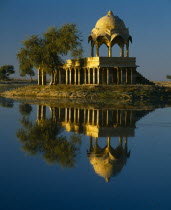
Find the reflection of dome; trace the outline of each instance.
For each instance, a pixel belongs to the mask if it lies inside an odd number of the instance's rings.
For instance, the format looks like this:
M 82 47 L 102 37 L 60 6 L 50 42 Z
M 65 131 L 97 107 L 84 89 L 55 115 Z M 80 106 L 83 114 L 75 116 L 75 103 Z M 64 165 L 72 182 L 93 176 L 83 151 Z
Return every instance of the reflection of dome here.
M 91 40 L 94 42 L 98 41 L 98 42 L 100 45 L 104 43 L 108 46 L 111 45 L 113 46 L 115 43 L 119 43 L 118 42 L 117 38 L 116 40 L 114 39 L 118 37 L 120 39 L 122 39 L 118 41 L 122 44 L 123 43 L 128 44 L 129 40 L 132 40 L 131 36 L 129 35 L 129 31 L 126 27 L 124 23 L 118 16 L 114 16 L 112 12 L 113 11 L 109 11 L 106 16 L 103 17 L 98 20 L 96 24 L 94 29 L 92 31 L 90 36 L 89 37 L 89 41 Z
M 124 163 L 121 162 L 115 159 L 111 155 L 111 159 L 110 156 L 110 155 L 106 157 L 97 157 L 93 155 L 91 155 L 90 158 L 90 163 L 92 164 L 95 171 L 99 176 L 104 177 L 107 182 L 109 181 L 110 177 L 117 175 L 121 170 L 123 167 Z
M 90 162 L 92 165 L 95 171 L 98 175 L 102 177 L 108 182 L 110 178 L 110 177 L 115 176 L 121 171 L 123 167 L 126 163 L 128 156 L 129 158 L 130 152 L 127 152 L 127 140 L 125 143 L 124 149 L 122 146 L 122 142 L 120 142 L 120 143 L 116 149 L 113 149 L 110 145 L 110 140 L 108 140 L 108 145 L 104 148 L 103 149 L 98 146 L 97 141 L 93 147 L 91 142 L 90 145 L 90 152 L 88 152 L 88 155 Z

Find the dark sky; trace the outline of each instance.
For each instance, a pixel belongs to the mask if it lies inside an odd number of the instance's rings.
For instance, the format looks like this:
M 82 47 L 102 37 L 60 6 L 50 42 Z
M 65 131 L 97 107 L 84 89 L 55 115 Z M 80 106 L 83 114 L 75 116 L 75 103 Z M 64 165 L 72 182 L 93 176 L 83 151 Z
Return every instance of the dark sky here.
M 106 15 L 109 10 L 112 10 L 114 14 L 119 16 L 124 21 L 130 32 L 133 38 L 133 42 L 130 46 L 130 56 L 137 57 L 137 65 L 139 65 L 138 71 L 150 79 L 155 80 L 166 80 L 166 75 L 171 73 L 171 44 L 170 40 L 171 30 L 171 0 L 145 0 L 141 1 L 137 0 L 124 0 L 120 1 L 110 0 L 100 0 L 96 1 L 90 0 L 85 1 L 71 0 L 61 0 L 63 1 L 55 0 L 0 0 L 0 65 L 10 64 L 15 66 L 16 71 L 18 71 L 18 63 L 15 55 L 21 46 L 21 40 L 25 39 L 27 35 L 40 34 L 47 30 L 48 27 L 53 26 L 59 27 L 65 23 L 76 23 L 83 36 L 83 44 L 85 52 L 84 57 L 90 56 L 90 46 L 88 45 L 87 38 L 99 18 Z M 119 56 L 119 51 L 118 47 L 114 47 L 113 52 L 113 56 Z M 106 48 L 103 46 L 100 50 L 100 55 L 106 55 Z

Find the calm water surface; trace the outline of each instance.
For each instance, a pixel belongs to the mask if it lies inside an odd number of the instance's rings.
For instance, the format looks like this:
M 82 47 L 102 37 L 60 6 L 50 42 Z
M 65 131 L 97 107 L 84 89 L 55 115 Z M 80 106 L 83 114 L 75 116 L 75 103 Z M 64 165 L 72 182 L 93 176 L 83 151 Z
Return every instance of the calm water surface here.
M 37 210 L 88 209 L 109 210 L 118 209 L 150 209 L 171 209 L 170 197 L 171 192 L 171 107 L 154 109 L 154 107 L 128 108 L 107 108 L 88 106 L 84 106 L 80 104 L 70 105 L 59 104 L 53 106 L 31 105 L 11 100 L 0 99 L 0 106 L 1 119 L 0 128 L 1 135 L 0 148 L 0 209 Z

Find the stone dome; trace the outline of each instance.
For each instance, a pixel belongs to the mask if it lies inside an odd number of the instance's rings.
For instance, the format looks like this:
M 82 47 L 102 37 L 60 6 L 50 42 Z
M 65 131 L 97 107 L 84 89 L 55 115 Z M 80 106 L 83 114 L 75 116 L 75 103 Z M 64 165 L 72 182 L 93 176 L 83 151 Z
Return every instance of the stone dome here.
M 114 44 L 118 44 L 121 48 L 122 47 L 125 45 L 129 46 L 129 41 L 133 42 L 132 41 L 132 37 L 129 35 L 129 31 L 127 27 L 126 29 L 125 23 L 119 17 L 114 15 L 112 11 L 109 11 L 106 16 L 103 17 L 98 20 L 95 26 L 92 30 L 90 36 L 88 37 L 88 41 L 91 41 L 91 46 L 97 45 L 99 47 L 103 44 L 104 44 L 109 47 L 111 46 L 111 48 Z
M 114 16 L 112 11 L 109 11 L 106 16 L 103 17 L 98 20 L 95 26 L 95 29 L 105 32 L 107 30 L 111 30 L 115 29 L 124 30 L 126 29 L 124 22 L 117 16 Z

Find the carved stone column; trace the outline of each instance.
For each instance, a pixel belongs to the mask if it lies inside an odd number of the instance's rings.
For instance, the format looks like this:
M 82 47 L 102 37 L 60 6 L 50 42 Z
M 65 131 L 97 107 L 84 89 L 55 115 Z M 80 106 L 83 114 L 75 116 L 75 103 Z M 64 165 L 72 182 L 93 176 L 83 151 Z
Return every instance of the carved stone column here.
M 99 75 L 100 75 L 99 72 L 99 68 L 97 68 L 97 83 L 99 86 L 99 78 L 100 80 Z
M 90 68 L 88 68 L 88 84 L 90 84 Z
M 130 72 L 131 70 L 130 78 L 131 76 L 130 80 L 131 78 L 131 84 L 133 84 L 133 69 L 131 67 Z
M 74 72 L 74 83 L 76 86 L 77 82 L 76 80 L 77 76 L 77 70 L 76 72 L 77 69 L 75 67 Z
M 69 84 L 71 85 L 72 84 L 71 77 L 71 69 L 69 69 Z
M 66 69 L 65 73 L 66 71 L 66 85 L 68 85 L 68 69 Z
M 96 57 L 99 57 L 99 47 L 100 46 L 96 45 Z
M 126 47 L 126 57 L 129 57 L 129 44 L 127 44 Z
M 120 57 L 124 57 L 124 46 L 121 46 L 120 49 Z
M 59 69 L 59 84 L 61 84 L 61 69 Z
M 90 110 L 88 108 L 88 111 L 87 116 L 88 114 L 87 118 L 87 122 L 89 125 L 90 115 Z
M 42 85 L 42 79 L 41 81 L 42 72 L 40 68 L 38 70 L 38 85 Z
M 95 84 L 95 68 L 93 68 L 93 84 Z
M 126 84 L 128 84 L 128 68 L 126 68 Z
M 85 67 L 84 72 L 84 84 L 88 83 L 87 82 L 86 78 L 87 76 L 86 72 L 87 70 Z
M 78 85 L 80 85 L 80 69 L 78 69 Z
M 117 84 L 121 83 L 120 82 L 119 72 L 119 68 L 117 68 Z
M 108 50 L 108 57 L 112 57 L 112 49 L 111 45 L 109 45 Z
M 46 73 L 42 68 L 42 76 L 41 74 L 42 78 L 42 85 L 46 85 Z
M 91 48 L 91 57 L 94 57 L 94 45 L 92 45 Z
M 123 68 L 121 68 L 121 84 L 123 84 Z

